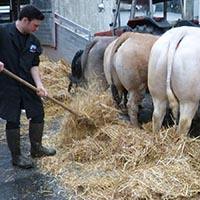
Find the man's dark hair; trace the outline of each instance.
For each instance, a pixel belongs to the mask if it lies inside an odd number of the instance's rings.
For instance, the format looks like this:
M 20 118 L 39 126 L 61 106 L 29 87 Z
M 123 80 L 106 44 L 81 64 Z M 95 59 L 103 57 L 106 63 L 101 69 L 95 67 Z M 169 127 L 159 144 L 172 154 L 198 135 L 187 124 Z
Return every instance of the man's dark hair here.
M 23 7 L 19 14 L 19 15 L 18 19 L 20 20 L 25 17 L 27 17 L 29 21 L 32 21 L 33 19 L 42 20 L 44 19 L 44 15 L 43 14 L 39 9 L 32 5 L 25 5 L 27 6 Z

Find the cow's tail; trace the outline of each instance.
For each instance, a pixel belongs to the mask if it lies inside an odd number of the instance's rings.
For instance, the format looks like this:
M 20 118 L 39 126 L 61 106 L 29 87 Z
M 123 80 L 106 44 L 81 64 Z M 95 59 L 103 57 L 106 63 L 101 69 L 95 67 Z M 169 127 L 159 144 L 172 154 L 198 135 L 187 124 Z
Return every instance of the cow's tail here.
M 79 62 L 81 58 L 83 51 L 84 50 L 79 50 L 79 52 L 78 50 L 72 60 L 71 69 L 72 74 L 71 75 L 76 78 L 79 79 L 81 78 L 82 71 L 81 68 L 80 62 Z
M 118 38 L 113 47 L 111 51 L 110 58 L 111 62 L 109 63 L 112 63 L 112 66 L 110 66 L 111 78 L 112 83 L 114 82 L 113 79 L 112 73 L 113 74 L 117 75 L 115 68 L 113 64 L 113 58 L 115 54 L 118 50 L 121 45 L 132 35 L 132 32 L 126 32 L 124 33 Z
M 169 42 L 168 54 L 167 67 L 167 73 L 166 88 L 167 96 L 169 101 L 169 105 L 172 110 L 173 117 L 176 119 L 178 118 L 178 101 L 175 95 L 171 86 L 171 78 L 173 65 L 174 57 L 176 51 L 180 43 L 186 34 L 186 32 L 181 30 L 179 31 L 177 31 L 177 33 Z
M 119 91 L 115 84 L 115 81 L 113 80 L 119 80 L 118 75 L 116 71 L 115 67 L 113 63 L 113 59 L 115 54 L 123 43 L 134 33 L 131 32 L 126 32 L 124 33 L 118 38 L 113 47 L 111 51 L 110 57 L 111 63 L 110 61 L 111 65 L 110 67 L 111 83 L 112 83 L 111 86 L 112 94 L 113 98 L 115 101 L 118 107 L 120 107 L 120 102 L 121 104 L 122 97 L 121 95 L 127 96 L 127 92 L 123 92 L 123 95 L 120 91 L 120 94 Z M 126 91 L 125 87 L 124 90 L 125 91 Z
M 88 56 L 90 51 L 93 47 L 98 41 L 99 40 L 95 39 L 93 40 L 89 43 L 86 45 L 86 47 L 83 52 L 81 60 L 82 71 L 83 73 L 85 69 L 87 64 Z

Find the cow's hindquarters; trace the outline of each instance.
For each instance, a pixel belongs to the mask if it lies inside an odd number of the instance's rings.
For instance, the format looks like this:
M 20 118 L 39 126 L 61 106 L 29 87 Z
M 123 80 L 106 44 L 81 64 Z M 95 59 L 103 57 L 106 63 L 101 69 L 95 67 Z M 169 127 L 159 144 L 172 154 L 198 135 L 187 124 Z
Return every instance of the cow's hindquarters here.
M 191 35 L 192 36 L 187 36 L 183 39 L 179 45 L 175 54 L 172 75 L 172 87 L 174 92 L 176 96 L 179 101 L 180 114 L 178 130 L 176 130 L 182 134 L 187 135 L 189 131 L 192 121 L 196 112 L 198 108 L 200 97 L 200 85 L 199 81 L 200 67 L 200 55 L 199 57 L 200 48 L 197 44 L 200 42 L 199 39 Z

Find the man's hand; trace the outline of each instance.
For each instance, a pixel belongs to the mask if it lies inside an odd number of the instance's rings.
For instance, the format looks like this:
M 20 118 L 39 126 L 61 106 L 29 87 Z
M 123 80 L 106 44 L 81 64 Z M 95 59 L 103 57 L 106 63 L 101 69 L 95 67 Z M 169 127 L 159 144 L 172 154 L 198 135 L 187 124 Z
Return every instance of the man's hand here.
M 42 87 L 38 88 L 38 90 L 37 95 L 41 97 L 46 97 L 48 94 L 45 88 L 43 87 Z
M 0 61 L 0 72 L 3 71 L 4 67 L 4 63 Z

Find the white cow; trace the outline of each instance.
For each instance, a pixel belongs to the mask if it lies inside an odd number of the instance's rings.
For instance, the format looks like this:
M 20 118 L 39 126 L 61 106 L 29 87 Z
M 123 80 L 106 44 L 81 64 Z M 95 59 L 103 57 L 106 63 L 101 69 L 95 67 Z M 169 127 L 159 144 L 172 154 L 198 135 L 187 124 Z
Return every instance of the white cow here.
M 178 108 L 180 112 L 178 127 L 177 131 L 186 135 L 189 131 L 191 124 L 193 118 L 198 108 L 200 97 L 200 29 L 193 27 L 180 27 L 169 30 L 158 39 L 153 46 L 151 51 L 148 68 L 148 84 L 149 90 L 152 96 L 154 106 L 153 119 L 153 131 L 154 133 L 158 132 L 161 127 L 166 111 L 167 106 L 168 102 L 172 110 L 173 115 L 177 120 L 178 114 Z

